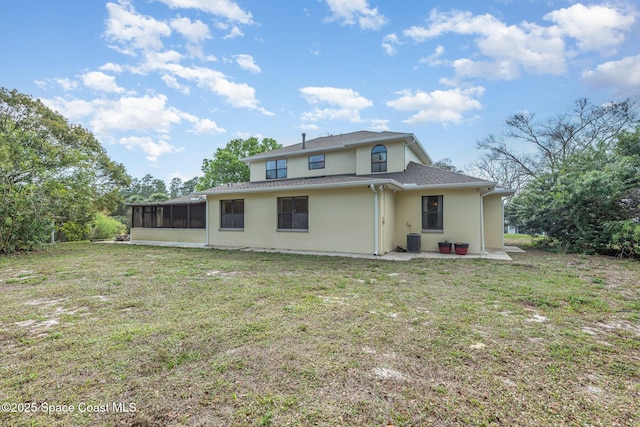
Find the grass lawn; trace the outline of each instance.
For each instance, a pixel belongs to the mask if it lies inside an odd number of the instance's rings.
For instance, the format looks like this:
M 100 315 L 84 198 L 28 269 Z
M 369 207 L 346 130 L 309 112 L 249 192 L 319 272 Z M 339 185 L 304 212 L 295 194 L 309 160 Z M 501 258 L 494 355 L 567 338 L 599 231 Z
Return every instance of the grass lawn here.
M 561 425 L 632 426 L 640 423 L 640 262 L 603 257 L 553 254 L 532 249 L 508 262 L 467 259 L 424 259 L 408 262 L 125 245 L 79 243 L 61 245 L 39 253 L 0 257 L 0 425 L 44 426 L 91 425 L 348 426 Z
M 523 248 L 528 248 L 534 246 L 535 242 L 541 239 L 541 237 L 532 237 L 531 235 L 523 234 L 505 234 L 504 239 L 505 245 L 517 246 Z

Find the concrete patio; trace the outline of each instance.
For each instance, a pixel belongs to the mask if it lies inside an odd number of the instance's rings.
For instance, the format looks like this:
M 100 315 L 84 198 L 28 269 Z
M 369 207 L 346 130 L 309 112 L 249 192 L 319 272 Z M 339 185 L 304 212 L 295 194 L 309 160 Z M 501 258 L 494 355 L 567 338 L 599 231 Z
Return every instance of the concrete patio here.
M 234 250 L 254 252 L 278 253 L 323 256 L 336 256 L 353 258 L 386 260 L 395 261 L 407 261 L 420 258 L 427 259 L 449 259 L 453 260 L 472 259 L 484 259 L 506 261 L 511 261 L 510 253 L 523 253 L 526 251 L 514 246 L 508 246 L 503 250 L 489 250 L 481 254 L 469 254 L 465 255 L 447 254 L 442 254 L 438 252 L 422 252 L 418 253 L 406 252 L 390 252 L 380 256 L 364 254 L 314 251 L 303 251 L 260 248 L 236 247 L 209 245 L 211 246 L 204 246 L 197 244 L 181 243 L 159 242 L 100 242 L 103 243 L 112 243 L 178 247 L 199 248 L 225 250 Z

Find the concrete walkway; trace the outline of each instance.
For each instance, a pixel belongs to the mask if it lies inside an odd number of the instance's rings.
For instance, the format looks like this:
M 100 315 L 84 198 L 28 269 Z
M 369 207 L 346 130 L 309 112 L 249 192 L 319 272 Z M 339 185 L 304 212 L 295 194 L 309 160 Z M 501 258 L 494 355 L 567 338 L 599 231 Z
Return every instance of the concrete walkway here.
M 483 254 L 469 254 L 462 256 L 454 254 L 443 254 L 436 252 L 422 252 L 418 253 L 402 252 L 392 252 L 379 256 L 365 254 L 311 251 L 285 250 L 276 249 L 220 246 L 211 245 L 205 246 L 199 244 L 164 242 L 136 241 L 132 242 L 113 242 L 118 243 L 145 245 L 198 248 L 226 250 L 235 250 L 251 252 L 279 253 L 290 254 L 325 256 L 335 256 L 352 258 L 385 260 L 396 261 L 407 261 L 420 258 L 425 259 L 449 259 L 453 260 L 472 259 L 483 259 L 507 261 L 513 260 L 508 254 L 508 252 L 517 253 L 524 253 L 523 250 L 514 246 L 508 246 L 503 250 L 489 250 Z

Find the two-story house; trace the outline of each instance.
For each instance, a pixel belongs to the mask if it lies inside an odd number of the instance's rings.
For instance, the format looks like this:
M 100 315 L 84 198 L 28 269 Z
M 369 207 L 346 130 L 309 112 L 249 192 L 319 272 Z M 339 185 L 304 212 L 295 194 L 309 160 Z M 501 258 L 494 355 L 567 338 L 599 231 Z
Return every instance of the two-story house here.
M 437 242 L 443 240 L 468 242 L 470 253 L 480 253 L 490 248 L 503 248 L 503 197 L 512 194 L 511 190 L 497 188 L 496 183 L 433 167 L 431 159 L 416 137 L 408 133 L 361 131 L 306 140 L 303 133 L 302 142 L 243 159 L 250 166 L 250 182 L 226 184 L 186 197 L 158 204 L 139 204 L 132 207 L 132 240 L 140 242 L 182 242 L 200 245 L 318 251 L 383 255 L 400 247 L 407 248 L 407 234 L 419 235 L 422 251 L 437 251 Z

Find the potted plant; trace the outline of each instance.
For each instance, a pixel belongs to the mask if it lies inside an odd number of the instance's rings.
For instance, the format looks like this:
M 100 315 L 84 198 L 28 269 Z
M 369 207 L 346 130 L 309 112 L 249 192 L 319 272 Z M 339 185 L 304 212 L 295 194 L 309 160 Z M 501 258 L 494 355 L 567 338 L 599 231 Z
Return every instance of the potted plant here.
M 456 242 L 454 243 L 455 253 L 458 255 L 466 255 L 468 250 L 469 243 L 460 242 Z
M 444 241 L 440 242 L 438 242 L 439 252 L 445 254 L 449 254 L 451 253 L 452 243 L 445 239 Z

